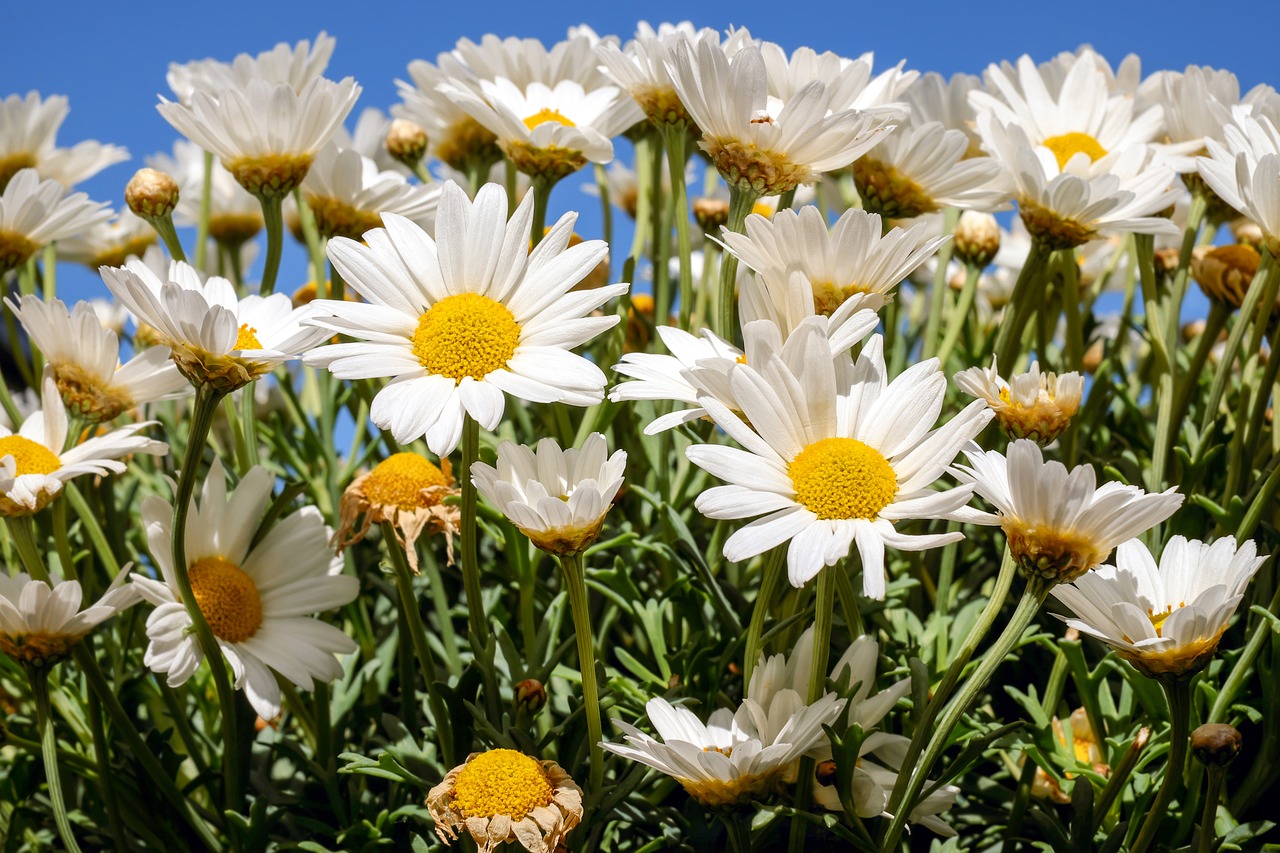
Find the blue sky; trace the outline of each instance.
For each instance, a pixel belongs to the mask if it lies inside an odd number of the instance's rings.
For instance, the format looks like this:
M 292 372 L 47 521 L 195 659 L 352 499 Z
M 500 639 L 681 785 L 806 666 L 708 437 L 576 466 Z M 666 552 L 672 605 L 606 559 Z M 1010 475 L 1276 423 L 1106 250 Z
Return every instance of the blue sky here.
M 385 109 L 396 102 L 394 79 L 407 77 L 406 65 L 415 58 L 433 59 L 462 36 L 477 39 L 485 33 L 536 37 L 549 44 L 563 37 L 567 26 L 585 22 L 601 33 L 630 37 L 637 21 L 692 20 L 701 27 L 748 26 L 753 34 L 792 49 L 804 45 L 852 56 L 875 50 L 878 69 L 905 59 L 910 69 L 979 73 L 988 63 L 1028 53 L 1039 60 L 1088 42 L 1115 64 L 1132 51 L 1142 56 L 1144 73 L 1195 63 L 1233 70 L 1246 90 L 1258 82 L 1280 83 L 1280 67 L 1271 44 L 1248 24 L 1271 19 L 1270 4 L 1235 2 L 1226 13 L 1204 3 L 1077 2 L 1073 3 L 979 2 L 818 3 L 808 0 L 697 5 L 686 3 L 602 4 L 483 2 L 386 2 L 365 5 L 327 0 L 302 4 L 222 0 L 214 5 L 138 2 L 126 5 L 10 3 L 0 14 L 6 45 L 0 60 L 0 96 L 36 90 L 70 97 L 71 112 L 58 137 L 64 146 L 89 137 L 126 146 L 134 156 L 80 186 L 94 198 L 121 205 L 124 185 L 148 154 L 169 150 L 176 134 L 155 110 L 158 93 L 169 94 L 164 76 L 169 62 L 208 57 L 224 59 L 328 31 L 338 39 L 328 77 L 354 76 L 365 89 L 353 116 L 366 105 Z M 60 271 L 60 291 L 70 296 L 106 295 L 95 274 L 69 267 Z M 552 198 L 552 214 L 579 208 L 597 222 L 596 202 L 572 188 L 560 187 Z M 284 267 L 301 270 L 301 252 Z

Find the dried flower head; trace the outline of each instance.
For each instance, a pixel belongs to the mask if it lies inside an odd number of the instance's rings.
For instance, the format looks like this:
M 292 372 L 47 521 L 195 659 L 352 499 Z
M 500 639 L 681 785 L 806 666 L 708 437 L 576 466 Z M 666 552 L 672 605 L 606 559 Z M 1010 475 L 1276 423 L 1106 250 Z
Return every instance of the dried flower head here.
M 363 539 L 371 525 L 389 522 L 398 531 L 400 544 L 404 549 L 411 568 L 417 572 L 416 540 L 424 535 L 445 533 L 449 563 L 453 562 L 452 537 L 459 527 L 460 513 L 457 506 L 444 503 L 446 498 L 458 494 L 448 458 L 443 458 L 439 467 L 423 456 L 409 451 L 392 455 L 353 481 L 344 492 L 340 504 L 339 526 L 331 542 L 340 552 Z

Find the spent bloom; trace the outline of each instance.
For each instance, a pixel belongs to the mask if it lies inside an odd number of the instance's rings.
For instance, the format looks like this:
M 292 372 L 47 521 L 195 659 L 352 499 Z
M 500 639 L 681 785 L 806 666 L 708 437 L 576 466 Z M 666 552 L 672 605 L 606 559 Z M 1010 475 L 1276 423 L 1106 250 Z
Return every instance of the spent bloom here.
M 420 536 L 441 532 L 445 534 L 449 557 L 452 563 L 452 537 L 460 525 L 460 510 L 456 505 L 446 504 L 444 499 L 458 494 L 448 457 L 441 458 L 439 466 L 418 453 L 401 452 L 392 455 L 352 481 L 342 495 L 339 511 L 340 520 L 332 544 L 341 551 L 362 540 L 372 525 L 388 522 L 395 528 L 412 570 L 417 571 L 418 559 L 415 543 Z

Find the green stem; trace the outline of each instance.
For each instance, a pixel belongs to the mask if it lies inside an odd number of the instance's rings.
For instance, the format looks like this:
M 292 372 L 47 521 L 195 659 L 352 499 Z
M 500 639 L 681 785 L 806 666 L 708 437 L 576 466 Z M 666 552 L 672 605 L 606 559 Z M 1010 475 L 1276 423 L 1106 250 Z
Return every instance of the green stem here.
M 88 693 L 87 713 L 91 729 L 95 759 L 98 771 L 98 786 L 105 805 L 113 839 L 118 847 L 126 850 L 130 848 L 126 835 L 115 787 L 112 781 L 109 750 L 102 717 L 101 702 L 93 692 Z
M 174 260 L 186 262 L 187 258 L 180 241 L 170 213 L 163 216 L 148 218 L 148 222 L 156 232 Z
M 437 678 L 434 659 L 428 642 L 417 599 L 413 589 L 412 576 L 404 550 L 399 546 L 394 527 L 388 522 L 382 522 L 383 540 L 395 573 L 397 589 L 413 649 L 428 691 L 428 700 L 434 719 L 439 744 L 444 765 L 451 767 L 455 764 L 454 747 L 451 718 L 444 702 L 436 686 Z M 404 690 L 412 690 L 407 684 Z
M 47 678 L 48 670 L 44 668 L 30 667 L 28 673 L 35 702 L 48 790 L 53 809 L 55 822 L 60 837 L 66 849 L 72 853 L 81 853 L 76 841 L 67 816 L 59 772 L 55 727 L 51 715 Z
M 462 464 L 459 478 L 461 485 L 461 512 L 460 545 L 464 586 L 468 607 L 468 625 L 473 638 L 482 639 L 488 631 L 488 621 L 485 615 L 478 557 L 477 492 L 471 472 L 472 465 L 479 459 L 479 424 L 468 413 L 464 418 L 462 441 Z
M 940 364 L 945 371 L 946 362 L 961 334 L 968 325 L 969 314 L 974 303 L 981 275 L 982 269 L 973 265 L 966 265 L 966 278 L 955 309 L 950 318 L 945 336 L 937 354 Z
M 260 290 L 262 296 L 273 294 L 277 278 L 282 253 L 284 234 L 284 228 L 282 208 L 283 197 L 278 195 L 260 197 L 267 240 L 267 250 Z
M 604 770 L 603 751 L 600 745 L 603 739 L 593 635 L 583 561 L 580 553 L 559 556 L 559 562 L 564 573 L 569 597 L 577 645 L 589 742 L 590 768 L 590 793 L 597 796 L 603 789 Z
M 1218 415 L 1218 408 L 1232 373 L 1232 369 L 1246 330 L 1261 299 L 1268 299 L 1274 302 L 1277 289 L 1280 285 L 1280 275 L 1275 274 L 1277 265 L 1269 252 L 1263 252 L 1259 268 L 1252 281 L 1240 308 L 1215 373 L 1208 400 L 1202 417 L 1200 433 L 1203 437 Z
M 427 581 L 446 656 L 446 661 L 451 675 L 461 675 L 462 664 L 457 645 L 456 637 L 450 613 L 450 607 L 442 577 L 434 552 L 427 548 L 419 563 L 427 575 Z
M 721 259 L 720 283 L 717 307 L 717 321 L 712 331 L 731 343 L 736 339 L 737 319 L 736 279 L 739 260 L 732 252 L 725 252 Z M 743 233 L 745 220 L 761 195 L 748 186 L 734 182 L 730 188 L 730 213 L 726 228 L 733 233 Z
M 1143 853 L 1155 839 L 1160 824 L 1182 781 L 1190 734 L 1191 694 L 1189 681 L 1163 682 L 1169 705 L 1171 717 L 1169 757 L 1163 781 L 1156 800 L 1153 804 L 1131 849 L 1131 853 Z
M 1207 772 L 1207 782 L 1205 798 L 1200 827 L 1199 843 L 1197 847 L 1198 853 L 1213 853 L 1216 841 L 1216 818 L 1225 772 L 1225 767 L 1210 765 Z
M 936 256 L 936 268 L 932 285 L 929 312 L 926 322 L 922 352 L 922 359 L 932 358 L 938 348 L 938 337 L 941 324 L 946 292 L 948 288 L 947 277 L 947 268 L 954 249 L 954 240 L 947 240 L 940 248 Z M 960 214 L 959 208 L 948 207 L 944 212 L 943 235 L 948 236 L 953 233 Z
M 694 294 L 691 255 L 690 218 L 685 177 L 685 168 L 688 157 L 687 147 L 689 139 L 685 128 L 668 125 L 663 125 L 663 132 L 670 175 L 672 208 L 674 215 L 680 264 L 679 296 L 680 310 L 680 327 L 687 329 L 693 308 Z M 665 318 L 655 314 L 655 322 L 666 323 Z
M 1227 721 L 1226 716 L 1246 681 L 1250 670 L 1273 631 L 1273 623 L 1266 619 L 1261 619 L 1255 628 L 1240 657 L 1236 660 L 1215 699 L 1208 716 L 1208 722 L 1222 723 Z M 1280 588 L 1278 588 L 1267 609 L 1274 614 L 1280 607 Z M 1238 531 L 1240 540 L 1248 535 Z
M 200 211 L 197 226 L 195 256 L 194 266 L 201 271 L 205 268 L 211 211 L 212 178 L 214 167 L 213 154 L 205 151 L 203 161 L 202 195 L 200 201 Z
M 531 227 L 531 246 L 536 247 L 544 237 L 550 193 L 557 181 L 542 174 L 533 176 L 531 189 L 534 199 L 533 217 Z
M 1067 370 L 1083 373 L 1083 362 L 1084 342 L 1082 316 L 1082 302 L 1078 266 L 1075 249 L 1059 251 L 1064 280 L 1063 299 L 1067 322 Z M 1041 358 L 1047 358 L 1047 354 L 1041 354 Z
M 42 250 L 42 294 L 44 301 L 49 302 L 56 298 L 57 284 L 57 248 L 56 243 L 49 243 Z
M 1040 579 L 1030 579 L 1013 615 L 975 671 L 942 713 L 937 725 L 929 731 L 930 739 L 919 764 L 914 766 L 905 760 L 891 802 L 890 810 L 893 816 L 879 849 L 896 850 L 906 823 L 933 767 L 947 746 L 952 732 L 970 706 L 986 687 L 992 676 L 1035 617 L 1052 586 Z M 908 780 L 904 788 L 902 779 Z
M 780 584 L 786 564 L 786 547 L 776 547 L 764 559 L 761 584 L 755 600 L 746 638 L 744 656 L 744 684 L 749 685 L 752 674 L 760 656 L 763 631 L 769 608 L 776 591 Z
M 192 410 L 192 420 L 176 493 L 171 531 L 174 580 L 178 588 L 178 596 L 189 616 L 202 654 L 209 664 L 219 701 L 224 742 L 223 768 L 226 808 L 238 811 L 243 801 L 241 763 L 242 759 L 236 713 L 235 694 L 220 647 L 196 600 L 190 581 L 186 550 L 186 522 L 199 474 L 204 447 L 222 393 L 207 385 L 198 387 Z
M 44 564 L 36 539 L 34 519 L 28 516 L 12 516 L 7 519 L 9 529 L 23 567 L 31 578 L 52 584 L 51 578 Z
M 323 283 L 326 268 L 325 249 L 328 241 L 320 235 L 314 214 L 299 188 L 294 188 L 293 197 L 306 244 L 311 271 L 318 296 L 324 293 Z M 339 300 L 343 298 L 339 289 L 337 296 L 333 295 L 333 286 L 331 277 L 329 298 Z
M 1040 294 L 1033 294 L 1031 290 L 1037 277 L 1051 254 L 1039 241 L 1033 241 L 1030 251 L 1012 291 L 1010 304 L 1006 309 L 1005 318 L 1000 327 L 995 344 L 995 351 L 998 363 L 1003 364 L 1006 372 L 1012 372 L 1015 360 L 1019 352 L 1024 329 L 1034 313 L 1040 301 Z
M 813 641 L 806 704 L 812 705 L 819 701 L 826 692 L 826 688 L 835 600 L 835 573 L 847 571 L 842 562 L 835 565 L 823 567 L 817 576 Z M 798 810 L 805 810 L 810 806 L 814 776 L 814 759 L 806 757 L 801 760 L 795 804 Z M 793 818 L 788 849 L 793 853 L 803 850 L 807 823 L 801 818 Z

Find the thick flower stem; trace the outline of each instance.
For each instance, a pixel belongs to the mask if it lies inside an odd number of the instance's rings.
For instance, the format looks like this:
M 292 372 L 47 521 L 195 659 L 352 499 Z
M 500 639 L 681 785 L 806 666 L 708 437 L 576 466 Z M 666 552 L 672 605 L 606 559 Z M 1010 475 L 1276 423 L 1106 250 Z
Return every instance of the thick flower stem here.
M 931 290 L 929 311 L 923 336 L 922 358 L 926 359 L 933 357 L 938 350 L 938 342 L 945 302 L 945 296 L 948 289 L 947 276 L 947 269 L 954 247 L 954 240 L 947 240 L 941 247 L 936 258 L 936 268 Z M 958 208 L 948 207 L 944 214 L 943 235 L 948 236 L 953 233 L 961 212 Z
M 205 151 L 203 163 L 202 192 L 200 202 L 200 211 L 197 225 L 194 266 L 202 271 L 205 267 L 211 211 L 212 177 L 214 168 L 213 154 Z
M 671 202 L 676 230 L 680 267 L 679 291 L 680 319 L 680 328 L 688 329 L 694 301 L 690 225 L 690 217 L 685 176 L 689 140 L 687 131 L 683 126 L 663 125 L 662 132 L 665 144 L 671 184 Z M 655 322 L 661 324 L 667 322 L 663 316 L 655 314 Z
M 1219 766 L 1209 766 L 1208 771 L 1205 798 L 1200 827 L 1199 841 L 1197 847 L 1198 853 L 1214 853 L 1216 839 L 1215 822 L 1226 768 Z
M 60 780 L 55 729 L 52 720 L 47 679 L 49 670 L 30 666 L 28 673 L 37 713 L 37 724 L 41 741 L 41 748 L 46 774 L 47 786 L 59 835 L 65 848 L 72 853 L 81 853 L 68 819 Z
M 531 247 L 536 247 L 544 237 L 550 193 L 558 180 L 541 174 L 533 176 L 531 181 L 534 200 L 534 207 L 531 228 Z
M 238 811 L 243 801 L 241 753 L 236 715 L 235 693 L 221 649 L 194 596 L 186 554 L 186 522 L 212 420 L 223 394 L 207 384 L 197 388 L 192 414 L 192 419 L 175 498 L 172 528 L 173 570 L 180 600 L 188 614 L 202 654 L 209 665 L 219 700 L 224 744 L 223 770 L 226 808 Z
M 1015 360 L 1019 352 L 1024 330 L 1041 301 L 1042 294 L 1031 292 L 1037 283 L 1037 279 L 1051 252 L 1038 241 L 1033 241 L 1030 251 L 1012 291 L 1010 303 L 1006 310 L 996 339 L 995 348 L 998 363 L 1007 371 L 1012 372 Z
M 19 555 L 20 562 L 30 577 L 48 583 L 52 582 L 40 554 L 35 537 L 34 520 L 29 516 L 8 517 L 8 527 Z
M 1190 683 L 1186 681 L 1163 682 L 1169 706 L 1171 719 L 1169 756 L 1164 778 L 1155 801 L 1147 812 L 1147 816 L 1131 849 L 1131 853 L 1143 853 L 1155 839 L 1161 822 L 1166 815 L 1166 811 L 1177 793 L 1183 778 L 1190 737 L 1191 696 Z
M 596 673 L 596 666 L 588 597 L 582 558 L 581 554 L 559 555 L 559 561 L 564 574 L 571 607 L 578 652 L 589 742 L 590 768 L 590 795 L 599 795 L 603 790 L 604 769 L 602 743 L 602 722 Z
M 786 548 L 778 547 L 769 552 L 764 561 L 762 580 L 754 605 L 746 637 L 743 666 L 744 673 L 743 682 L 748 685 L 761 653 L 761 644 L 764 626 L 772 599 L 780 583 L 786 563 Z
M 825 695 L 835 601 L 835 573 L 846 571 L 842 563 L 834 566 L 825 566 L 818 573 L 816 586 L 814 630 L 806 704 L 812 705 Z M 806 810 L 811 802 L 815 768 L 814 759 L 805 756 L 800 763 L 795 805 L 798 810 Z M 788 849 L 793 853 L 804 850 L 807 823 L 803 819 L 793 818 Z
M 919 765 L 914 765 L 904 761 L 889 809 L 893 816 L 880 846 L 881 851 L 896 850 L 916 800 L 926 784 L 931 770 L 947 746 L 951 734 L 970 706 L 983 691 L 995 672 L 1037 614 L 1052 585 L 1041 579 L 1030 579 L 1013 615 L 975 671 L 943 712 L 938 722 L 929 732 L 929 741 Z M 903 779 L 907 780 L 905 788 L 901 788 Z
M 174 260 L 186 262 L 187 258 L 176 231 L 171 214 L 165 214 L 164 216 L 154 217 L 147 220 L 160 238 Z
M 737 318 L 736 281 L 738 265 L 738 257 L 726 251 L 721 261 L 720 282 L 717 307 L 717 321 L 712 331 L 727 341 L 732 342 L 736 339 Z M 760 197 L 759 193 L 739 183 L 734 183 L 730 189 L 730 209 L 727 230 L 736 233 L 743 233 L 745 220 Z
M 266 296 L 273 293 L 279 269 L 283 246 L 284 232 L 283 213 L 282 209 L 283 197 L 278 195 L 260 197 L 267 240 L 267 250 L 260 290 L 261 295 Z
M 412 646 L 425 682 L 442 758 L 444 765 L 452 767 L 455 763 L 454 748 L 451 718 L 445 704 L 436 687 L 437 677 L 433 655 L 428 642 L 417 599 L 413 589 L 412 576 L 404 550 L 399 546 L 394 526 L 389 522 L 382 522 L 383 540 L 395 573 L 396 585 Z

